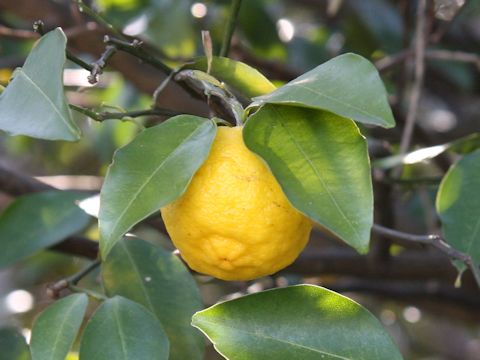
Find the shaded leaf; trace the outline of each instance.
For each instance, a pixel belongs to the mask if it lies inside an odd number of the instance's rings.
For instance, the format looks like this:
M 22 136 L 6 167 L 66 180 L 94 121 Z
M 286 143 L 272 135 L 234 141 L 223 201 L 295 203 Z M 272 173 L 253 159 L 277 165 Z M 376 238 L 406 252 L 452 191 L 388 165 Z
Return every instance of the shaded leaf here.
M 153 360 L 168 360 L 169 346 L 167 337 L 161 325 L 153 314 L 148 311 L 141 305 L 119 296 L 114 297 L 103 302 L 90 319 L 83 333 L 80 348 L 80 360 Z
M 289 200 L 297 209 L 334 233 L 361 252 L 367 252 L 373 218 L 373 200 L 370 168 L 366 142 L 353 121 L 325 112 L 302 108 L 273 105 L 266 105 L 259 109 L 248 121 L 244 129 L 244 140 L 248 148 L 262 157 L 267 163 Z
M 72 141 L 80 139 L 80 131 L 72 119 L 63 90 L 63 68 L 65 61 L 66 38 L 61 29 L 57 28 L 41 38 L 28 56 L 23 67 L 16 70 L 13 75 L 13 79 L 2 94 L 0 98 L 0 130 L 4 130 L 12 135 L 26 135 L 38 138 L 52 140 L 65 140 Z
M 184 192 L 192 177 L 207 157 L 216 132 L 216 124 L 210 120 L 190 115 L 178 115 L 159 125 L 146 129 L 141 133 L 129 144 L 117 151 L 109 168 L 101 192 L 99 223 L 101 238 L 100 245 L 102 257 L 106 258 L 107 254 L 124 233 L 136 224 L 165 205 L 179 197 Z
M 31 360 L 29 348 L 23 335 L 18 331 L 14 328 L 10 327 L 4 327 L 0 329 L 0 360 Z
M 190 273 L 177 257 L 161 248 L 139 239 L 125 239 L 118 242 L 102 265 L 102 274 L 106 291 L 110 295 L 120 295 L 126 297 L 143 305 L 157 316 L 164 327 L 170 340 L 171 348 L 170 360 L 202 360 L 205 346 L 203 338 L 199 332 L 190 325 L 191 316 L 203 307 L 198 287 Z
M 76 205 L 76 201 L 87 196 L 83 193 L 64 191 L 48 191 L 46 192 L 25 195 L 18 198 L 0 215 L 0 245 L 3 249 L 0 253 L 0 267 L 3 267 L 29 256 L 42 249 L 50 246 L 80 231 L 88 225 L 90 217 L 86 214 Z
M 76 337 L 82 322 L 88 303 L 88 297 L 84 294 L 73 294 L 56 302 L 50 306 L 40 314 L 33 325 L 30 345 L 31 347 L 32 360 L 64 360 L 68 353 Z
M 444 177 L 440 185 L 436 200 L 436 205 L 442 224 L 442 230 L 446 241 L 456 249 L 466 253 L 471 256 L 474 263 L 478 266 L 480 265 L 480 166 L 480 151 L 476 151 L 470 154 L 465 155 L 462 159 L 452 166 Z M 455 263 L 460 272 L 465 269 L 465 265 L 462 263 Z
M 253 359 L 274 360 L 301 360 L 318 359 L 369 360 L 402 359 L 401 355 L 389 336 L 385 331 L 379 321 L 360 305 L 345 297 L 329 290 L 311 285 L 299 285 L 285 288 L 279 288 L 250 295 L 215 305 L 194 315 L 192 324 L 202 330 L 213 343 L 216 349 L 228 359 L 233 360 Z
M 223 57 L 213 57 L 210 75 L 224 82 L 238 91 L 248 97 L 253 97 L 267 94 L 275 90 L 276 88 L 265 76 L 255 69 L 244 63 Z M 194 64 L 187 64 L 184 68 L 197 69 L 207 72 L 207 61 L 206 57 L 202 57 L 195 60 Z
M 350 119 L 367 124 L 379 125 L 388 128 L 394 127 L 395 123 L 390 107 L 387 100 L 387 96 L 384 86 L 376 68 L 366 59 L 358 55 L 348 53 L 332 59 L 297 78 L 269 94 L 254 98 L 256 104 L 269 103 L 283 104 L 325 110 Z

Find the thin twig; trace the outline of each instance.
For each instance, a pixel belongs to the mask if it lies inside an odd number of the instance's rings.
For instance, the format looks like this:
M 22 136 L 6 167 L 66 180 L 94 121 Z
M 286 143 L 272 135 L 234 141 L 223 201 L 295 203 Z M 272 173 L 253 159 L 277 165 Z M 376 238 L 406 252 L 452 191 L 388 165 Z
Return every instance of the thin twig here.
M 477 66 L 480 71 L 480 56 L 476 54 L 467 52 L 446 50 L 426 49 L 424 54 L 425 60 L 434 60 L 451 61 L 471 63 Z M 375 66 L 379 71 L 384 72 L 410 58 L 413 53 L 411 49 L 405 49 L 395 54 L 386 56 L 376 61 Z
M 476 65 L 480 71 L 480 56 L 476 54 L 465 52 L 460 51 L 438 50 L 428 50 L 426 53 L 426 57 L 429 59 L 436 60 L 451 61 L 471 63 Z
M 425 17 L 427 0 L 419 0 L 417 11 L 417 21 L 415 39 L 414 45 L 415 49 L 415 60 L 414 81 L 409 100 L 409 106 L 405 123 L 405 126 L 400 145 L 400 154 L 405 154 L 409 148 L 418 111 L 418 109 L 424 77 L 424 58 L 426 42 L 426 22 Z
M 61 291 L 72 286 L 76 286 L 81 279 L 97 268 L 100 264 L 100 260 L 95 260 L 83 269 L 76 273 L 66 278 L 60 280 L 55 283 L 48 286 L 47 291 L 48 296 L 52 298 L 58 298 Z
M 39 35 L 38 33 L 33 31 L 20 29 L 15 29 L 0 25 L 0 37 L 5 38 L 28 40 L 36 39 L 40 36 Z
M 87 63 L 81 59 L 76 56 L 67 49 L 66 50 L 66 58 L 75 63 L 81 67 L 89 71 L 92 71 L 93 67 L 93 66 Z M 42 36 L 45 34 L 44 25 L 43 21 L 41 20 L 38 20 L 34 21 L 33 26 L 34 32 L 39 34 Z
M 439 235 L 432 234 L 428 235 L 418 235 L 406 233 L 384 227 L 375 223 L 371 229 L 376 233 L 396 239 L 433 246 L 444 253 L 452 259 L 461 261 L 469 268 L 474 276 L 475 280 L 480 288 L 480 271 L 474 263 L 470 255 L 461 252 L 452 247 Z
M 109 29 L 110 32 L 116 36 L 121 38 L 125 40 L 129 39 L 122 33 L 118 30 L 110 23 L 103 17 L 97 12 L 92 9 L 88 6 L 81 0 L 73 0 L 77 5 L 80 12 L 82 12 L 88 15 L 98 23 Z
M 131 42 L 113 38 L 109 36 L 105 36 L 104 41 L 106 44 L 113 45 L 119 50 L 129 53 L 134 56 L 151 65 L 157 69 L 168 75 L 171 73 L 172 69 L 154 56 L 149 53 L 142 48 L 142 42 L 136 39 Z
M 153 116 L 151 115 L 160 116 L 174 116 L 185 113 L 172 110 L 155 107 L 150 109 L 120 112 L 97 112 L 91 109 L 79 106 L 73 104 L 69 104 L 70 108 L 87 116 L 96 121 L 101 122 L 108 120 L 114 120 L 112 119 L 121 120 L 127 118 L 134 118 L 144 116 Z
M 102 75 L 103 70 L 106 66 L 109 59 L 114 55 L 117 50 L 117 48 L 116 47 L 111 45 L 107 45 L 104 52 L 101 55 L 99 59 L 92 64 L 92 68 L 89 77 L 88 75 L 88 80 L 90 84 L 96 84 L 98 81 L 98 77 L 101 73 Z
M 238 16 L 241 5 L 242 0 L 232 0 L 229 17 L 227 27 L 224 36 L 221 49 L 219 55 L 223 57 L 227 57 L 230 47 L 231 40 L 234 32 Z

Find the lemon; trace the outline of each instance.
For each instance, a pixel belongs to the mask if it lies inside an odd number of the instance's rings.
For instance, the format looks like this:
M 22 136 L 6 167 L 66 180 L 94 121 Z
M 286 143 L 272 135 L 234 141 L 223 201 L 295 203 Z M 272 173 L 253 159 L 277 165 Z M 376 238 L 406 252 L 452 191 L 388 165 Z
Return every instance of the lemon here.
M 188 265 L 197 272 L 210 275 L 225 280 L 248 280 L 275 273 L 293 262 L 306 245 L 313 223 L 290 204 L 276 180 L 264 162 L 247 148 L 242 140 L 242 127 L 219 127 L 208 158 L 194 176 L 185 193 L 174 202 L 161 209 L 161 213 L 171 239 Z

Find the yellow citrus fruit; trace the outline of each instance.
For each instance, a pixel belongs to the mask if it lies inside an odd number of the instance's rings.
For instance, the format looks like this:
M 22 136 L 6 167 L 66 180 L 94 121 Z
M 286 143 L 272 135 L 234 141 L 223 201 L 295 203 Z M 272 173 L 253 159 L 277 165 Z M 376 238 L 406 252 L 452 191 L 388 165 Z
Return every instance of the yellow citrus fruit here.
M 275 273 L 293 262 L 306 245 L 313 223 L 290 204 L 276 180 L 264 162 L 245 146 L 242 136 L 242 128 L 219 127 L 208 158 L 195 175 L 185 193 L 174 202 L 160 210 L 170 237 L 184 259 L 193 270 L 225 280 L 248 280 Z

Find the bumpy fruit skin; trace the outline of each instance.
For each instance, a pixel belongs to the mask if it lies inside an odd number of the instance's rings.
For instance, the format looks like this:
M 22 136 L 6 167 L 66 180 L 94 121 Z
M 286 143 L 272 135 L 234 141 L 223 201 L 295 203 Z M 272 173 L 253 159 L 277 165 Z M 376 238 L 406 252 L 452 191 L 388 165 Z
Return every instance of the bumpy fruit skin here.
M 160 210 L 171 239 L 180 252 L 182 257 L 193 270 L 225 280 L 248 280 L 275 273 L 293 262 L 306 245 L 313 223 L 291 205 L 265 163 L 244 145 L 241 127 L 231 128 L 219 126 L 209 157 L 193 178 L 186 192 L 177 200 Z

